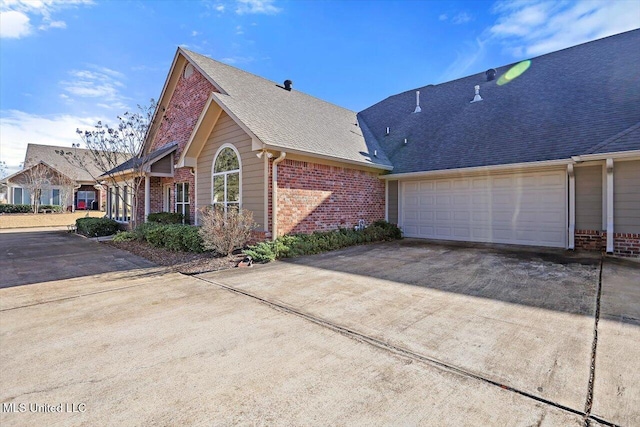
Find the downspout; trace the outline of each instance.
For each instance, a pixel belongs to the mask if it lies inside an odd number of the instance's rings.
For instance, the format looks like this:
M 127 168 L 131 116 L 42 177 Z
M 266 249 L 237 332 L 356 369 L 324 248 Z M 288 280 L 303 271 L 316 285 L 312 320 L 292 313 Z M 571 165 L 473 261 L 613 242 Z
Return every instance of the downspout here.
M 279 157 L 274 160 L 272 166 L 272 240 L 274 240 L 278 237 L 277 230 L 277 169 L 277 165 L 284 160 L 286 156 L 286 152 L 282 151 L 279 156 Z

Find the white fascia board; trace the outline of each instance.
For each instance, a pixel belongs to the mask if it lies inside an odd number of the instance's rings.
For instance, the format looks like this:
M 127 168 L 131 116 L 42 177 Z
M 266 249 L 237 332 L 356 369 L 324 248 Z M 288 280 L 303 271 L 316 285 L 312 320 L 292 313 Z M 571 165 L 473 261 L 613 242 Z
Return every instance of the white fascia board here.
M 493 172 L 513 170 L 520 170 L 536 168 L 547 168 L 565 166 L 575 162 L 569 159 L 533 162 L 509 164 L 463 168 L 450 169 L 427 171 L 382 175 L 379 179 L 390 180 L 407 179 L 446 175 L 469 174 L 483 172 Z
M 579 162 L 595 160 L 604 160 L 608 159 L 629 160 L 640 159 L 640 150 L 631 150 L 629 151 L 615 152 L 611 153 L 591 154 L 584 155 L 578 156 L 573 157 L 574 160 Z
M 300 155 L 315 158 L 333 161 L 334 162 L 344 163 L 374 169 L 389 171 L 393 169 L 393 166 L 388 166 L 356 161 L 328 155 L 320 154 L 308 151 L 292 149 L 285 147 L 281 147 L 273 145 L 265 145 L 264 149 L 275 151 L 285 151 L 288 153 Z

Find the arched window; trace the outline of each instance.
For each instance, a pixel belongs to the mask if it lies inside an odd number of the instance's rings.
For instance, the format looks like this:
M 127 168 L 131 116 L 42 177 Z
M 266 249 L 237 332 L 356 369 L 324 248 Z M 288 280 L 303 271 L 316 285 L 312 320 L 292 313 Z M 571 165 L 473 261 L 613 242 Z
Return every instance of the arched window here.
M 213 182 L 213 188 L 212 203 L 215 207 L 222 208 L 226 212 L 230 207 L 238 209 L 240 206 L 240 171 L 241 169 L 239 156 L 236 150 L 231 146 L 223 146 L 219 151 L 214 161 L 212 178 Z

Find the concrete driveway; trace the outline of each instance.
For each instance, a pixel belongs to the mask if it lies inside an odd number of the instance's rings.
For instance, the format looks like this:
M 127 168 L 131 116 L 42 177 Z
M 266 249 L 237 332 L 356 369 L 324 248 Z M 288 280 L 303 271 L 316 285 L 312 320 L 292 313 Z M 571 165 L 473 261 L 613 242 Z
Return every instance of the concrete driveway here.
M 128 262 L 126 269 L 48 280 L 45 274 L 27 284 L 0 289 L 1 425 L 577 425 L 582 425 L 588 391 L 599 272 L 599 260 L 448 247 L 408 241 L 356 248 L 298 260 L 192 277 L 151 266 L 136 257 L 76 236 L 46 234 L 36 239 L 43 245 L 64 239 L 81 252 Z M 604 422 L 638 425 L 639 317 L 638 271 L 633 264 L 606 262 L 604 268 L 592 414 Z M 31 251 L 22 248 L 19 261 L 45 271 L 51 263 L 27 263 Z M 30 404 L 51 405 L 70 412 L 30 412 Z M 8 412 L 11 404 L 26 404 L 26 412 Z M 3 251 L 8 240 L 0 233 Z M 40 259 L 37 243 L 32 252 Z M 67 245 L 59 245 L 62 258 Z

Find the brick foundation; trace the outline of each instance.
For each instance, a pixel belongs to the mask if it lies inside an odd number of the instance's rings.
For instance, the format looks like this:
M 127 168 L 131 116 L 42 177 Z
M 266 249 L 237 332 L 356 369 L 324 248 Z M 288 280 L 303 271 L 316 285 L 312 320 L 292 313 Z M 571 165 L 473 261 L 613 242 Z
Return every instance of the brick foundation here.
M 606 248 L 607 233 L 604 231 L 590 230 L 575 230 L 575 249 L 605 252 Z M 640 257 L 640 233 L 614 233 L 614 255 L 629 257 Z
M 357 224 L 359 219 L 364 219 L 367 225 L 377 220 L 384 219 L 385 195 L 384 183 L 378 178 L 378 173 L 286 159 L 278 165 L 278 234 L 309 233 L 316 231 L 334 230 L 340 228 L 352 228 Z

